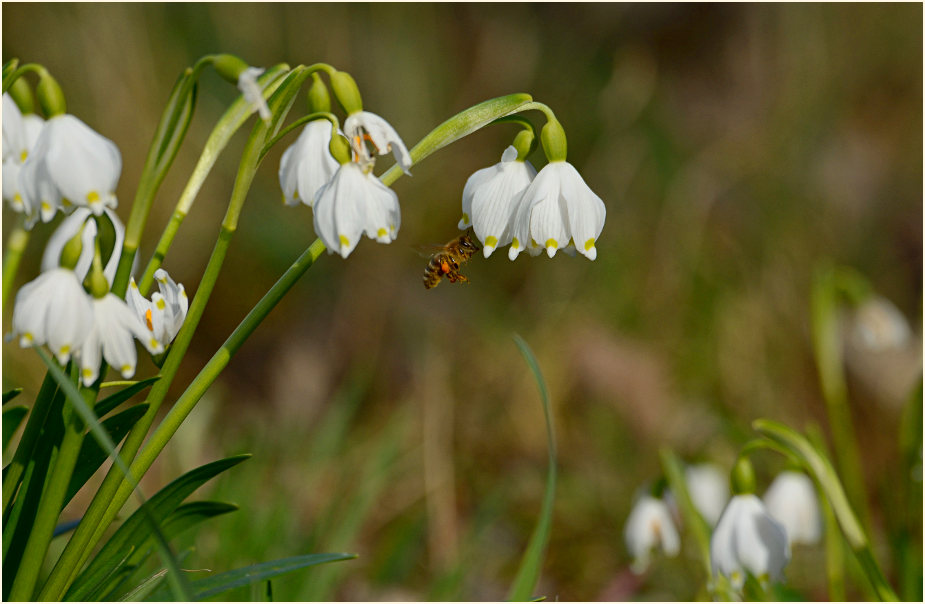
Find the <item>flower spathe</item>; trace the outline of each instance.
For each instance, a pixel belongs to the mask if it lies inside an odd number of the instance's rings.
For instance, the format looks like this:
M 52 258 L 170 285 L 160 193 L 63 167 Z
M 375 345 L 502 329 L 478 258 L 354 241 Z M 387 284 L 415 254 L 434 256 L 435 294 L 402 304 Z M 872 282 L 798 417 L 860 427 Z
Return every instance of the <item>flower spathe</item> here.
M 779 474 L 770 485 L 763 498 L 769 514 L 784 527 L 790 543 L 814 544 L 820 542 L 822 531 L 822 519 L 818 500 L 812 480 L 804 473 L 788 470 Z
M 572 242 L 577 251 L 591 260 L 596 258 L 596 242 L 604 225 L 606 209 L 602 200 L 588 186 L 574 167 L 566 161 L 553 161 L 542 168 L 524 192 L 519 202 L 512 226 L 513 239 L 509 251 L 509 258 L 513 261 L 522 251 L 533 249 L 537 251 L 545 249 L 549 257 L 553 257 L 558 249 L 566 248 Z
M 290 206 L 297 205 L 300 201 L 313 208 L 317 193 L 331 178 L 340 166 L 330 152 L 329 147 L 332 136 L 331 122 L 325 120 L 313 120 L 307 124 L 297 139 L 282 155 L 279 171 L 279 179 L 285 204 Z
M 249 67 L 240 72 L 238 78 L 237 87 L 241 92 L 243 97 L 259 114 L 260 118 L 264 121 L 268 121 L 271 117 L 271 113 L 264 97 L 262 88 L 257 81 L 257 77 L 261 75 L 265 70 L 257 67 Z
M 397 163 L 406 174 L 410 174 L 411 160 L 410 153 L 395 129 L 383 118 L 373 113 L 365 111 L 356 111 L 348 116 L 344 123 L 344 131 L 356 155 L 355 161 L 366 167 L 374 164 L 374 158 L 370 156 L 366 141 L 370 142 L 378 155 L 383 155 L 391 151 Z
M 483 244 L 483 252 L 486 259 L 497 247 L 510 244 L 512 240 L 511 225 L 521 196 L 536 175 L 536 171 L 528 161 L 518 161 L 516 148 L 510 145 L 503 153 L 500 163 L 478 170 L 469 177 L 463 190 L 462 208 L 463 216 L 458 225 L 460 229 L 466 229 L 471 225 L 476 236 Z
M 142 296 L 133 278 L 131 279 L 127 299 L 128 303 L 133 309 L 136 316 L 146 327 L 154 339 L 164 348 L 171 343 L 179 331 L 187 314 L 189 301 L 183 285 L 175 282 L 164 269 L 158 269 L 154 275 L 155 281 L 158 285 L 159 291 L 153 294 L 150 301 Z
M 81 379 L 86 387 L 92 385 L 98 377 L 101 359 L 105 359 L 107 363 L 118 371 L 126 379 L 134 376 L 137 360 L 137 354 L 133 340 L 136 337 L 153 354 L 157 354 L 164 349 L 122 299 L 111 293 L 107 293 L 102 298 L 92 299 L 92 322 L 88 333 L 80 348 Z
M 115 191 L 121 172 L 121 154 L 113 142 L 99 134 L 73 115 L 63 114 L 51 118 L 47 121 L 20 173 L 21 186 L 32 204 L 38 207 L 43 221 L 47 222 L 64 203 L 87 207 L 96 215 L 102 215 L 104 208 L 114 208 L 117 204 Z
M 638 575 L 648 568 L 652 551 L 661 550 L 666 556 L 676 556 L 680 550 L 680 538 L 671 516 L 668 505 L 661 499 L 648 495 L 642 495 L 636 500 L 624 527 L 624 539 L 627 549 L 633 558 L 631 570 Z
M 327 247 L 330 253 L 338 253 L 344 258 L 348 257 L 363 234 L 381 243 L 389 243 L 395 239 L 400 225 L 400 209 L 397 195 L 370 172 L 365 172 L 357 163 L 349 162 L 340 166 L 334 176 L 318 193 L 314 208 L 314 227 L 317 235 Z
M 37 278 L 21 287 L 15 298 L 12 322 L 13 335 L 18 336 L 21 347 L 39 346 L 47 343 L 61 364 L 65 364 L 83 343 L 89 332 L 93 319 L 93 309 L 90 298 L 73 271 L 62 268 L 53 268 L 40 274 Z
M 44 123 L 42 118 L 34 114 L 22 115 L 18 107 L 9 94 L 2 94 L 2 160 L 2 194 L 13 210 L 24 215 L 26 228 L 31 229 L 39 217 L 37 209 L 28 199 L 21 186 L 19 177 L 22 167 L 39 136 Z
M 726 506 L 713 532 L 710 543 L 711 563 L 714 575 L 722 575 L 728 578 L 733 588 L 739 590 L 744 586 L 746 575 L 751 574 L 764 584 L 782 578 L 783 570 L 792 556 L 784 527 L 771 517 L 763 502 L 755 494 L 739 494 L 732 497 Z

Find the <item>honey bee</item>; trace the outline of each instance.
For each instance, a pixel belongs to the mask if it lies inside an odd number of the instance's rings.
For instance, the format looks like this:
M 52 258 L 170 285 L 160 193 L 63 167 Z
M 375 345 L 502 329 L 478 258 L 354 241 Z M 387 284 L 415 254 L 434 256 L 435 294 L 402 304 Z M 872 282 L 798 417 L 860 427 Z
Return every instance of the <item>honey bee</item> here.
M 426 289 L 430 289 L 438 285 L 444 277 L 453 283 L 470 281 L 460 271 L 461 265 L 468 261 L 481 248 L 474 243 L 468 232 L 444 245 L 436 247 L 436 252 L 431 255 L 423 276 L 423 284 Z

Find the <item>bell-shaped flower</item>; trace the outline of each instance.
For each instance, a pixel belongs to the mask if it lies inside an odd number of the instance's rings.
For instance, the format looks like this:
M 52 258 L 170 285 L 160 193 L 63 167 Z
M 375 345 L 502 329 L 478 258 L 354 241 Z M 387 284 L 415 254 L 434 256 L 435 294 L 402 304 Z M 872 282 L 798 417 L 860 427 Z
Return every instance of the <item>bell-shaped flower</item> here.
M 331 253 L 338 253 L 345 258 L 352 252 L 363 234 L 381 243 L 389 243 L 395 239 L 400 225 L 400 209 L 397 195 L 370 172 L 366 172 L 356 162 L 342 163 L 333 177 L 317 194 L 314 209 L 314 226 L 317 236 L 321 238 Z
M 77 207 L 61 223 L 50 237 L 44 251 L 42 261 L 42 271 L 58 266 L 63 247 L 80 231 L 82 246 L 80 256 L 73 270 L 82 282 L 90 270 L 95 250 L 94 241 L 98 231 L 96 220 L 92 219 L 91 212 L 88 208 Z M 110 220 L 114 236 L 111 249 L 103 271 L 108 283 L 113 281 L 118 265 L 124 240 L 125 228 L 114 211 L 105 207 L 103 215 Z
M 285 204 L 290 206 L 297 205 L 300 201 L 313 208 L 317 193 L 333 176 L 339 165 L 330 152 L 329 147 L 332 136 L 331 122 L 325 120 L 313 120 L 307 124 L 297 139 L 282 155 L 279 171 L 279 179 Z
M 99 134 L 73 115 L 63 114 L 51 118 L 46 122 L 19 176 L 21 186 L 32 204 L 38 205 L 43 221 L 49 221 L 57 209 L 67 204 L 88 207 L 95 215 L 102 215 L 104 208 L 114 208 L 117 204 L 115 191 L 121 172 L 121 154 L 113 142 Z
M 248 67 L 239 74 L 237 86 L 246 102 L 247 102 L 258 112 L 261 119 L 265 121 L 269 120 L 271 116 L 266 100 L 263 95 L 263 90 L 256 78 L 264 72 L 264 68 Z
M 596 258 L 596 242 L 604 225 L 606 210 L 603 201 L 589 188 L 575 168 L 567 161 L 552 161 L 541 169 L 522 195 L 512 224 L 512 241 L 508 256 L 512 260 L 524 250 L 545 249 L 549 257 L 555 256 L 556 251 L 573 243 L 576 250 L 591 260 Z
M 107 363 L 118 371 L 126 379 L 134 376 L 137 359 L 137 354 L 133 340 L 135 338 L 142 342 L 152 355 L 163 351 L 161 344 L 156 340 L 125 302 L 112 293 L 107 293 L 103 297 L 93 299 L 92 304 L 93 320 L 88 334 L 80 348 L 81 377 L 85 386 L 89 386 L 95 382 L 99 374 L 101 359 L 105 359 Z
M 685 482 L 691 499 L 694 506 L 711 527 L 716 524 L 730 496 L 728 474 L 719 469 L 716 465 L 707 463 L 688 466 L 685 470 Z
M 755 494 L 739 494 L 732 497 L 723 512 L 712 534 L 710 545 L 711 563 L 714 575 L 726 576 L 734 589 L 740 590 L 744 585 L 748 573 L 764 584 L 781 579 L 785 567 L 790 560 L 791 554 L 786 532 L 783 526 L 771 517 L 763 502 Z
M 784 471 L 775 478 L 764 495 L 763 499 L 769 513 L 775 519 L 785 528 L 790 544 L 816 544 L 821 539 L 822 525 L 820 506 L 812 480 L 804 473 L 793 471 Z
M 93 323 L 93 309 L 90 297 L 73 271 L 57 267 L 43 272 L 37 278 L 21 287 L 15 298 L 12 322 L 13 335 L 19 337 L 20 345 L 24 347 L 47 344 L 61 364 L 65 364 L 73 353 L 83 345 Z
M 660 550 L 666 555 L 672 557 L 680 552 L 680 538 L 667 504 L 661 499 L 645 494 L 637 498 L 624 527 L 624 539 L 626 547 L 633 559 L 631 570 L 637 574 L 644 572 L 649 566 L 652 550 Z
M 23 165 L 32 150 L 44 124 L 44 120 L 40 116 L 33 114 L 22 115 L 18 107 L 9 94 L 2 95 L 2 195 L 15 212 L 24 214 L 26 228 L 30 230 L 38 218 L 37 209 L 30 201 L 22 189 L 19 176 Z
M 400 168 L 408 175 L 412 163 L 409 151 L 396 131 L 386 120 L 376 114 L 364 111 L 356 111 L 348 116 L 344 123 L 344 132 L 350 142 L 356 156 L 354 160 L 365 168 L 369 167 L 374 163 L 374 159 L 369 153 L 369 148 L 366 143 L 370 142 L 377 156 L 391 152 Z
M 907 320 L 900 310 L 888 299 L 878 295 L 874 295 L 861 304 L 854 313 L 854 330 L 853 337 L 861 346 L 872 352 L 880 352 L 902 348 L 912 339 L 912 331 Z
M 173 341 L 180 329 L 188 311 L 188 299 L 183 285 L 175 282 L 164 269 L 158 269 L 154 275 L 155 281 L 158 285 L 159 292 L 155 292 L 149 300 L 142 296 L 135 281 L 131 278 L 127 299 L 128 303 L 133 309 L 136 315 L 147 328 L 155 340 L 165 349 Z
M 536 175 L 536 171 L 529 162 L 517 160 L 517 151 L 514 146 L 509 146 L 502 155 L 501 162 L 492 166 L 477 171 L 469 177 L 463 190 L 462 208 L 463 216 L 459 223 L 459 229 L 466 229 L 471 225 L 476 236 L 483 244 L 483 252 L 486 259 L 498 247 L 511 243 L 512 239 L 511 229 L 518 202 L 521 196 Z

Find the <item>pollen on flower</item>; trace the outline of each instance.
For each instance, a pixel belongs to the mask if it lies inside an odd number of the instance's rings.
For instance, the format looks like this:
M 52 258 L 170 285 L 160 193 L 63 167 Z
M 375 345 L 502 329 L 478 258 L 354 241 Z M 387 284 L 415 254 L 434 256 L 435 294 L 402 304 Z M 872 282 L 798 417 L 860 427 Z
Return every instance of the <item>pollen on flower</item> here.
M 152 312 L 151 309 L 146 309 L 145 313 L 145 317 L 146 325 L 149 330 L 153 332 Z

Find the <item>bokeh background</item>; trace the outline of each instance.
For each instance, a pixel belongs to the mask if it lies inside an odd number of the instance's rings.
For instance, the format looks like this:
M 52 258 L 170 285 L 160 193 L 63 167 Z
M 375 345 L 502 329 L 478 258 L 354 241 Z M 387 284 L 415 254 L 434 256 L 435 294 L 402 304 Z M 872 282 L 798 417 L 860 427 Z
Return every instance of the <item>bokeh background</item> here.
M 642 578 L 630 574 L 621 532 L 636 489 L 659 476 L 658 449 L 671 446 L 687 460 L 711 460 L 728 467 L 756 417 L 769 417 L 799 428 L 826 421 L 809 342 L 809 290 L 816 264 L 826 260 L 858 269 L 922 331 L 922 7 L 918 4 L 787 5 L 453 4 L 13 4 L 3 5 L 3 57 L 43 63 L 62 84 L 70 111 L 116 142 L 123 154 L 119 215 L 125 220 L 156 120 L 179 72 L 205 53 L 230 52 L 257 66 L 325 61 L 354 75 L 368 109 L 388 118 L 410 147 L 434 126 L 473 103 L 512 92 L 527 92 L 553 108 L 568 133 L 569 159 L 608 206 L 596 262 L 577 257 L 476 258 L 466 270 L 473 283 L 423 290 L 416 244 L 439 243 L 456 236 L 462 187 L 470 173 L 496 162 L 515 131 L 510 125 L 488 128 L 432 156 L 395 184 L 403 216 L 399 240 L 386 247 L 365 239 L 347 261 L 327 256 L 308 272 L 235 357 L 144 483 L 149 493 L 199 463 L 246 451 L 255 457 L 202 490 L 242 507 L 179 545 L 197 547 L 185 567 L 224 570 L 277 557 L 324 551 L 357 551 L 359 559 L 274 580 L 274 599 L 504 599 L 540 509 L 546 466 L 545 428 L 538 392 L 510 336 L 518 332 L 533 346 L 550 388 L 558 437 L 560 474 L 551 540 L 538 593 L 567 600 L 689 599 L 701 588 L 693 544 L 676 559 L 660 561 Z M 261 295 L 314 238 L 310 209 L 283 207 L 276 172 L 290 138 L 267 156 L 252 189 L 220 280 L 173 389 L 176 397 Z M 861 351 L 850 357 L 849 390 L 877 527 L 893 512 L 879 502 L 894 476 L 899 408 L 921 368 L 921 339 L 906 349 L 874 358 Z M 163 266 L 193 294 L 217 233 L 246 134 L 241 132 L 211 174 Z M 190 133 L 157 199 L 140 253 L 147 260 L 210 130 L 237 90 L 206 71 Z M 797 549 L 787 577 L 805 598 L 825 598 L 821 550 Z M 37 357 L 4 342 L 3 383 L 37 389 L 43 371 Z M 39 226 L 19 275 L 21 283 L 34 277 L 49 226 Z M 760 489 L 782 462 L 768 455 L 759 459 Z M 157 371 L 145 360 L 138 376 Z M 913 540 L 921 556 L 921 525 Z

